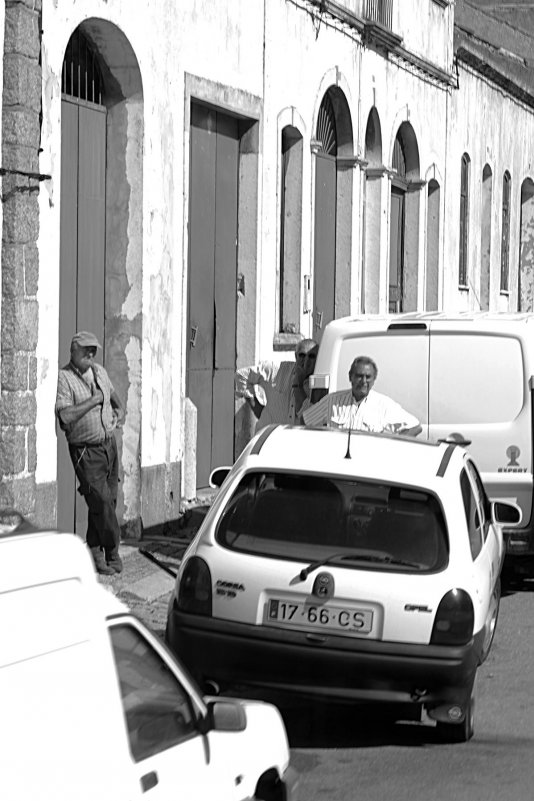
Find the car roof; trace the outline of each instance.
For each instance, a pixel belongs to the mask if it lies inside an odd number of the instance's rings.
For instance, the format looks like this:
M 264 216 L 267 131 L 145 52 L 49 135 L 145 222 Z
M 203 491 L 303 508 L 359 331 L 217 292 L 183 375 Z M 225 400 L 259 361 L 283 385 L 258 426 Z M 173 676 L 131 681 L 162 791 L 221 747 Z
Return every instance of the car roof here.
M 430 442 L 392 434 L 377 434 L 352 431 L 341 430 L 300 426 L 278 426 L 267 426 L 249 443 L 237 464 L 245 463 L 247 469 L 284 470 L 351 477 L 357 475 L 376 480 L 415 485 L 437 490 L 442 482 L 444 476 L 452 474 L 457 475 L 465 459 L 465 451 L 457 442 Z

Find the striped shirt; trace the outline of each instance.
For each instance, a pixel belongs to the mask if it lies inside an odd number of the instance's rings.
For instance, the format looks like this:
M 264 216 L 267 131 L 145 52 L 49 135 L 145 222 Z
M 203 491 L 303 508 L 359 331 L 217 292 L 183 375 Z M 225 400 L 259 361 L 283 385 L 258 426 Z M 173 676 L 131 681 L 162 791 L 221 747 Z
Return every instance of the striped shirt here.
M 65 432 L 69 444 L 97 444 L 115 429 L 115 418 L 109 397 L 114 392 L 114 388 L 104 367 L 97 364 L 82 374 L 70 363 L 59 370 L 57 388 L 55 411 L 61 427 Z M 89 411 L 78 421 L 67 426 L 60 421 L 59 412 L 71 406 L 80 404 L 91 397 L 96 384 L 97 389 L 102 391 L 104 398 L 103 404 L 94 407 Z
M 358 403 L 352 393 L 352 388 L 335 392 L 326 396 L 303 412 L 304 424 L 312 426 L 327 426 L 344 429 L 363 430 L 376 432 L 404 430 L 420 425 L 418 419 L 403 408 L 389 397 L 371 389 L 366 397 Z
M 292 386 L 295 379 L 295 362 L 286 361 L 278 364 L 270 361 L 265 361 L 251 367 L 240 368 L 235 375 L 235 388 L 236 396 L 251 399 L 255 399 L 264 407 L 256 425 L 256 432 L 270 423 L 292 424 L 297 421 L 300 410 L 296 408 L 295 399 Z

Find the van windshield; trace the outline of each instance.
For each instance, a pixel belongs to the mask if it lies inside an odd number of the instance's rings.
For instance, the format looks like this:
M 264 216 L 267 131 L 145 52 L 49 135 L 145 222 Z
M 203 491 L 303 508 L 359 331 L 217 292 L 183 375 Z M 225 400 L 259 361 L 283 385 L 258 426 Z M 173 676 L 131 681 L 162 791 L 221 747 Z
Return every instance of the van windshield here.
M 326 558 L 335 553 L 343 567 L 408 572 L 435 572 L 444 568 L 448 560 L 448 541 L 441 505 L 431 493 L 408 486 L 383 484 L 351 479 L 279 472 L 254 472 L 245 475 L 230 500 L 217 526 L 216 539 L 224 547 L 237 551 L 276 558 L 311 562 Z

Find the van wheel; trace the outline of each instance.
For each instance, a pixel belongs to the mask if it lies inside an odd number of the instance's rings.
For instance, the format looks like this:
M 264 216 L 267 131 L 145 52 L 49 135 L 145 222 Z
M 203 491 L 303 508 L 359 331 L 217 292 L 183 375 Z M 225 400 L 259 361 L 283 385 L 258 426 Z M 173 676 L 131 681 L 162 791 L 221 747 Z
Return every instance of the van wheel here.
M 441 721 L 437 721 L 436 728 L 438 735 L 442 742 L 451 743 L 463 743 L 468 741 L 473 737 L 474 733 L 475 701 L 475 689 L 473 685 L 466 710 L 464 720 L 459 723 L 446 723 Z

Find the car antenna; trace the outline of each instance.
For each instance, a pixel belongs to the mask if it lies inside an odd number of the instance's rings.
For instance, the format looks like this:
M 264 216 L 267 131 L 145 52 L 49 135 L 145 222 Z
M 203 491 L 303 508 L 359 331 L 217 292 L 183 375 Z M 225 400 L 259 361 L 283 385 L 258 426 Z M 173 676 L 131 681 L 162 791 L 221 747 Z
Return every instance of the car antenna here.
M 349 424 L 348 435 L 347 450 L 344 458 L 347 459 L 351 459 L 350 447 L 351 435 L 351 427 Z

